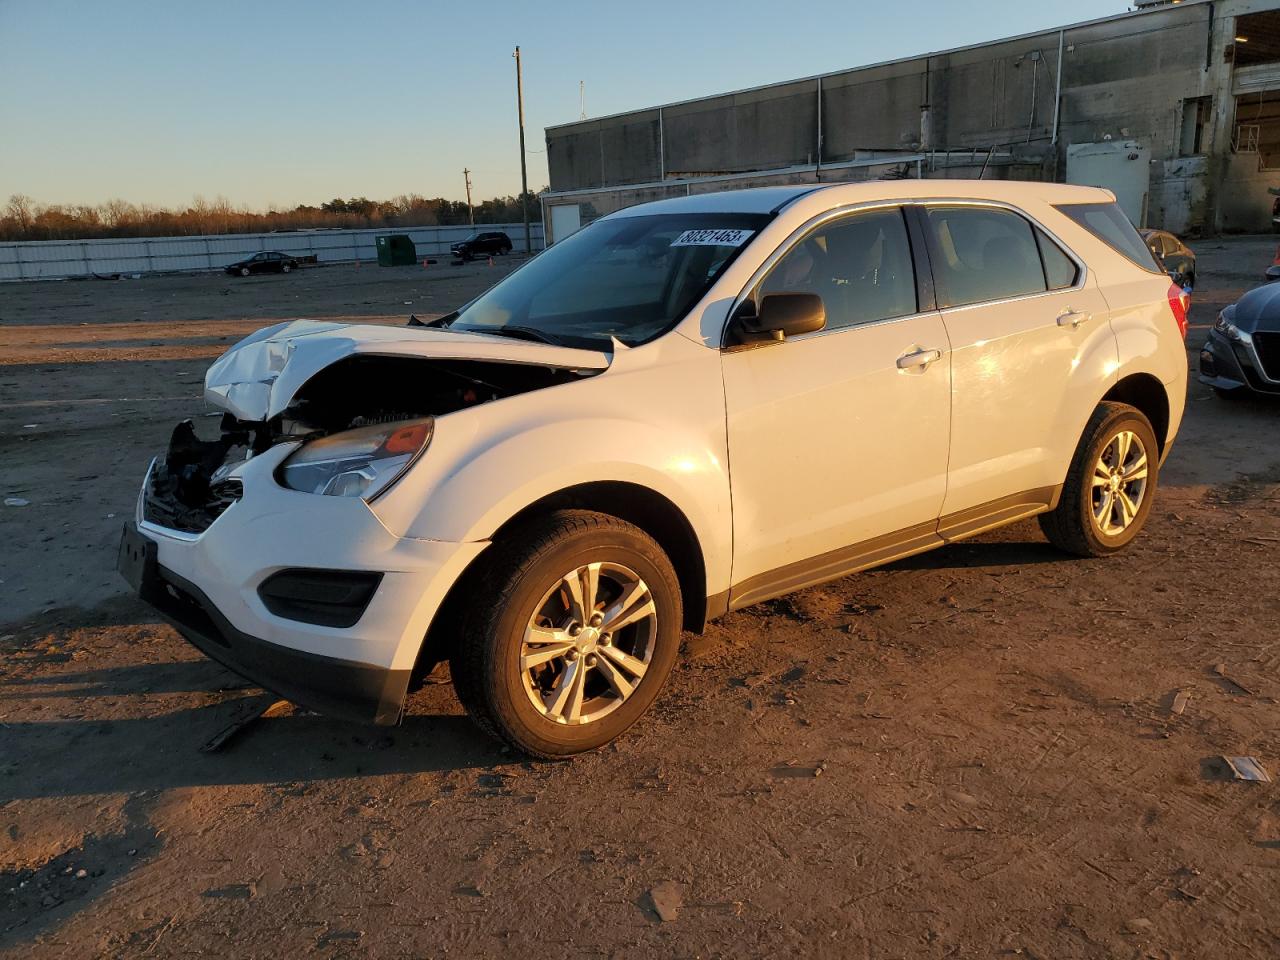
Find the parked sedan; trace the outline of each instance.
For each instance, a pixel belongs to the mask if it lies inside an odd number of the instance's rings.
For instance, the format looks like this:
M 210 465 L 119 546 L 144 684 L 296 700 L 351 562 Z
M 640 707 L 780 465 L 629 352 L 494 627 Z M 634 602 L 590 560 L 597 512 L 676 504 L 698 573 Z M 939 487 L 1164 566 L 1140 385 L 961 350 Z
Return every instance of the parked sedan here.
M 1194 289 L 1196 271 L 1196 255 L 1178 237 L 1166 231 L 1156 230 L 1143 230 L 1142 236 L 1148 247 L 1164 266 L 1173 280 L 1185 289 Z
M 225 268 L 225 272 L 230 275 L 247 276 L 258 273 L 287 273 L 297 268 L 300 263 L 297 259 L 289 255 L 276 252 L 262 252 L 253 256 L 231 264 Z
M 123 532 L 118 566 L 135 590 L 211 658 L 302 706 L 353 720 L 398 723 L 409 691 L 446 658 L 461 702 L 482 728 L 531 756 L 558 757 L 596 748 L 619 736 L 653 705 L 680 654 L 681 635 L 731 611 L 1036 516 L 1049 542 L 1074 555 L 1099 558 L 1126 549 L 1143 529 L 1182 416 L 1186 387 L 1186 302 L 1106 190 L 1042 183 L 911 180 L 773 187 L 675 198 L 618 210 L 557 243 L 452 314 L 418 327 L 292 320 L 250 335 L 208 368 L 204 398 L 225 414 L 207 439 L 185 420 L 147 471 L 134 516 Z
M 453 255 L 463 260 L 468 260 L 483 256 L 504 255 L 512 250 L 512 243 L 508 235 L 500 231 L 476 233 L 460 242 L 452 244 L 450 248 Z
M 1200 353 L 1200 381 L 1212 387 L 1221 396 L 1240 397 L 1252 394 L 1280 394 L 1280 284 L 1273 283 L 1253 289 L 1222 311 Z

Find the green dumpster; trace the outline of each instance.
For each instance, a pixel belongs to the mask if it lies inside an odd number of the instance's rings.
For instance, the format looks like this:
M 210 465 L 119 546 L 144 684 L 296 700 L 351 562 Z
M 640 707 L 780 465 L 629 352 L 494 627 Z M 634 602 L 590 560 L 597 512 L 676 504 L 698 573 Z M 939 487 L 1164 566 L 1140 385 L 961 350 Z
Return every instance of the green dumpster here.
M 413 265 L 417 263 L 416 247 L 409 235 L 400 235 L 385 235 L 376 237 L 377 260 L 380 266 L 392 266 Z

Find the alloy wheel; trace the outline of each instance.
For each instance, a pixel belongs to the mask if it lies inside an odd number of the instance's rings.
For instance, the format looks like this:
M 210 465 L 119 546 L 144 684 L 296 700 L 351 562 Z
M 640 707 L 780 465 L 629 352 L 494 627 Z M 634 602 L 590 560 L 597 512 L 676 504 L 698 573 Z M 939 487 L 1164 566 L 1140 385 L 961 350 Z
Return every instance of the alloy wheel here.
M 1133 523 L 1139 512 L 1146 492 L 1148 473 L 1148 455 L 1141 438 L 1133 431 L 1121 430 L 1106 444 L 1094 467 L 1092 478 L 1092 518 L 1096 529 L 1103 535 L 1113 537 L 1120 535 Z
M 560 724 L 585 724 L 600 720 L 623 704 L 641 684 L 653 656 L 658 626 L 656 605 L 649 587 L 633 569 L 618 563 L 596 562 L 569 571 L 544 594 L 528 623 L 521 647 L 520 666 L 524 688 L 534 707 L 546 718 Z

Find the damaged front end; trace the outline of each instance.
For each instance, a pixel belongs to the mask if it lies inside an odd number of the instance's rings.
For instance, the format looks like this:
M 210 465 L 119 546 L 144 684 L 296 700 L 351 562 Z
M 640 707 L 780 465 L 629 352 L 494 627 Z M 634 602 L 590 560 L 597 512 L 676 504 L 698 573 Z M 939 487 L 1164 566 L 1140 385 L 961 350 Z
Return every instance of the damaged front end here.
M 185 419 L 174 428 L 165 457 L 154 460 L 145 479 L 142 495 L 142 515 L 144 520 L 165 528 L 191 534 L 203 532 L 227 509 L 241 498 L 243 491 L 240 479 L 228 477 L 232 470 L 251 456 L 255 446 L 263 446 L 257 438 L 261 433 L 237 422 L 229 413 L 222 417 L 220 436 L 214 440 L 202 440 L 196 434 L 193 422 Z
M 236 468 L 280 442 L 300 444 L 275 473 L 280 485 L 312 494 L 374 498 L 406 471 L 430 443 L 435 418 L 472 407 L 596 375 L 609 367 L 607 354 L 480 335 L 442 331 L 295 321 L 259 332 L 232 348 L 208 370 L 205 398 L 224 409 L 217 436 L 202 440 L 190 419 L 175 427 L 166 455 L 153 462 L 143 490 L 142 518 L 159 526 L 189 534 L 200 534 L 243 495 Z

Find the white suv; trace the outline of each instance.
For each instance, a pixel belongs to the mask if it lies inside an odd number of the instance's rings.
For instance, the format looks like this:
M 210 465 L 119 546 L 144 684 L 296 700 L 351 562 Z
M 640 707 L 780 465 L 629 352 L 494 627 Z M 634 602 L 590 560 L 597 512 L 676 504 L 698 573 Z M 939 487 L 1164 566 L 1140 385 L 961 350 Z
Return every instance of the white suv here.
M 451 316 L 406 328 L 295 321 L 251 335 L 209 368 L 205 397 L 225 410 L 220 437 L 201 440 L 186 421 L 151 467 L 120 549 L 120 570 L 197 648 L 265 687 L 322 713 L 394 724 L 414 683 L 446 658 L 462 701 L 481 726 L 533 756 L 560 756 L 606 744 L 638 719 L 658 694 L 688 631 L 728 611 L 1037 515 L 1049 540 L 1076 555 L 1099 556 L 1122 549 L 1142 527 L 1184 408 L 1186 303 L 1105 190 L 1034 183 L 906 181 L 770 188 L 693 196 L 619 210 L 555 245 Z

